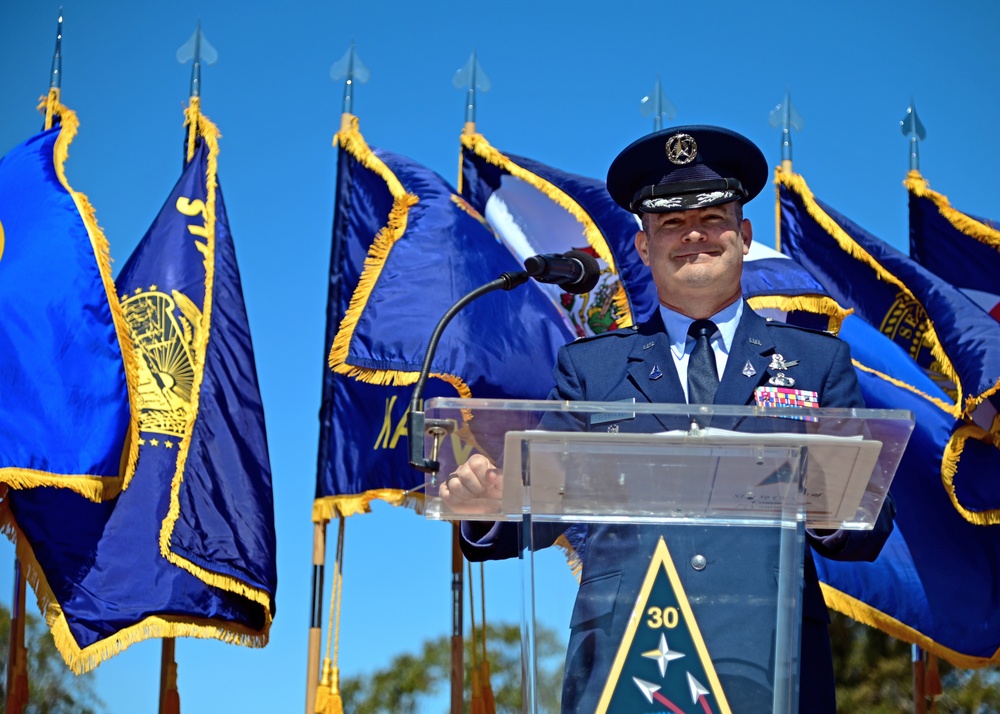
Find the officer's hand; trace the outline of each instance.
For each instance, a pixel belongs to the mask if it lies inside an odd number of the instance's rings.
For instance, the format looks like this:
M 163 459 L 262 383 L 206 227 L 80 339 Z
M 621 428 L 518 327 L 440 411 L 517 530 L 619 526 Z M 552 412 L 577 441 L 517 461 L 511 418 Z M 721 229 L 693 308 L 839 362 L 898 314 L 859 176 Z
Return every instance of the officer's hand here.
M 478 505 L 485 505 L 484 501 L 488 499 L 501 499 L 503 484 L 503 473 L 483 455 L 475 454 L 466 462 L 458 467 L 439 487 L 439 495 L 448 506 L 458 511 L 473 509 Z

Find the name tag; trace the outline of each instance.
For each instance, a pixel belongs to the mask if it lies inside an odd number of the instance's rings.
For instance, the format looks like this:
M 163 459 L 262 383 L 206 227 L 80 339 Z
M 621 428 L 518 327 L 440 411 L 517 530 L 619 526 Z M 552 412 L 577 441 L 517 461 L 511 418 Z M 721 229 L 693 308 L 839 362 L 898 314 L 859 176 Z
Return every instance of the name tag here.
M 604 412 L 591 414 L 590 419 L 590 425 L 595 425 L 632 419 L 635 419 L 635 412 L 616 412 L 602 413 Z M 635 404 L 635 397 L 629 399 L 621 400 L 622 402 Z

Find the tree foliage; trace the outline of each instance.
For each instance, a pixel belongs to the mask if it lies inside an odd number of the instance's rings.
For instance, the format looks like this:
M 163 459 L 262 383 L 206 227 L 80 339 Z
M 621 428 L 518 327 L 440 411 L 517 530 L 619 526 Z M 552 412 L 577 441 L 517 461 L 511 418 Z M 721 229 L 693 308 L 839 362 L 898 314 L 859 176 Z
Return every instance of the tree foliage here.
M 891 637 L 883 632 L 863 625 L 835 612 L 831 612 L 831 639 L 837 688 L 838 710 L 845 712 L 865 712 L 869 714 L 893 714 L 914 710 L 911 645 Z M 939 660 L 939 668 L 942 693 L 935 701 L 937 714 L 963 713 L 978 714 L 1000 714 L 1000 673 L 994 668 L 963 670 Z
M 92 672 L 79 676 L 73 675 L 56 649 L 52 635 L 37 616 L 27 613 L 25 629 L 25 645 L 28 655 L 28 677 L 29 699 L 24 714 L 98 714 L 105 711 L 103 703 L 94 692 L 94 677 Z M 0 605 L 0 671 L 6 673 L 11 629 L 11 614 L 8 607 Z M 0 714 L 6 710 L 6 676 L 0 682 Z
M 389 665 L 368 675 L 347 678 L 341 683 L 344 711 L 359 714 L 409 714 L 426 711 L 430 699 L 436 695 L 447 696 L 449 689 L 451 648 L 450 637 L 445 636 L 424 642 L 418 654 L 401 654 L 393 658 Z M 520 630 L 516 624 L 488 625 L 487 637 L 492 686 L 498 713 L 522 712 Z M 541 712 L 558 712 L 565 646 L 552 630 L 540 627 L 536 631 L 536 644 L 539 669 L 537 684 Z M 468 712 L 471 688 L 469 666 L 472 661 L 471 642 L 465 638 L 465 703 Z M 477 659 L 481 657 L 481 645 L 477 652 Z M 446 704 L 442 711 L 449 711 Z
M 872 714 L 893 714 L 914 710 L 911 653 L 911 645 L 832 611 L 831 637 L 839 711 Z M 341 686 L 345 711 L 360 714 L 409 714 L 426 711 L 434 698 L 447 697 L 450 667 L 450 637 L 441 637 L 424 643 L 419 653 L 397 655 L 387 666 L 368 675 L 346 678 Z M 995 668 L 963 671 L 939 660 L 940 676 L 943 692 L 936 700 L 934 712 L 940 713 L 1000 714 L 1000 672 Z M 499 712 L 522 712 L 521 696 L 520 628 L 508 624 L 489 627 L 488 635 L 492 685 Z M 565 644 L 551 630 L 540 629 L 537 633 L 539 660 L 544 666 L 539 677 L 540 711 L 558 712 Z M 470 684 L 467 672 L 464 699 L 468 712 Z M 465 657 L 466 669 L 472 661 L 467 639 Z M 448 711 L 446 702 L 440 711 Z

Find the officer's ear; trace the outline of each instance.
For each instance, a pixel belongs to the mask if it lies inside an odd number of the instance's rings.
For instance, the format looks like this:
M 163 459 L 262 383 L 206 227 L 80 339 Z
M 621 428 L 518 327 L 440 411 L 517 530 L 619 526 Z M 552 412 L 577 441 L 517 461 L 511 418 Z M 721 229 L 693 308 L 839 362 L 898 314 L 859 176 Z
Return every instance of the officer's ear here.
M 640 230 L 635 234 L 634 242 L 636 250 L 644 264 L 648 266 L 649 265 L 648 252 L 648 236 L 644 230 Z
M 752 225 L 750 220 L 743 218 L 741 225 L 741 237 L 743 241 L 743 254 L 747 255 L 749 251 L 752 240 Z

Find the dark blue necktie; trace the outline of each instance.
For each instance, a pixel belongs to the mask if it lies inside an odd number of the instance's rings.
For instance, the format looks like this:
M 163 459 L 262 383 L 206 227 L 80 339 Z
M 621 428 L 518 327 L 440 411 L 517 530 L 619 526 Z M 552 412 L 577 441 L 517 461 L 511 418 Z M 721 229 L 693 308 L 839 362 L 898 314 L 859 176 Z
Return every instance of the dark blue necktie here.
M 688 390 L 688 404 L 713 404 L 719 381 L 714 352 L 710 343 L 710 339 L 717 331 L 717 326 L 711 320 L 695 320 L 689 328 L 688 333 L 696 342 L 689 359 L 687 368 Z

